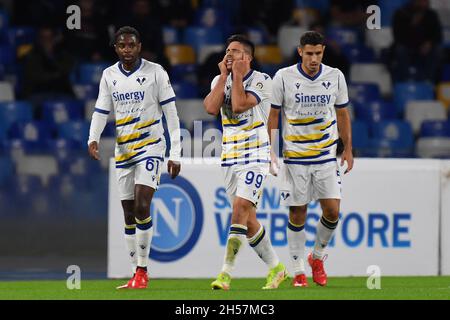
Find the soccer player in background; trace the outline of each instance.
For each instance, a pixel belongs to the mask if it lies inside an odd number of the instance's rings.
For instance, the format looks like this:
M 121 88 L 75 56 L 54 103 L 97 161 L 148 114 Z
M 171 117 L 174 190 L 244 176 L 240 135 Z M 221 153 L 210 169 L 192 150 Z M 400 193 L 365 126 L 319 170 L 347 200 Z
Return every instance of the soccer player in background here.
M 274 137 L 272 130 L 277 129 L 280 111 L 282 115 L 283 165 L 280 171 L 281 186 L 280 191 L 282 205 L 289 206 L 289 220 L 287 232 L 289 251 L 295 274 L 293 285 L 297 287 L 307 287 L 304 261 L 306 237 L 304 227 L 309 202 L 319 199 L 323 214 L 317 226 L 315 244 L 312 253 L 308 253 L 308 262 L 312 269 L 313 281 L 319 285 L 326 286 L 327 277 L 323 264 L 326 257 L 324 250 L 331 238 L 338 224 L 341 193 L 341 179 L 336 157 L 336 148 L 339 137 L 343 140 L 344 149 L 341 158 L 341 167 L 347 162 L 346 174 L 353 168 L 351 125 L 349 113 L 346 107 L 348 103 L 347 85 L 343 73 L 338 69 L 330 67 L 321 63 L 325 49 L 323 35 L 314 31 L 309 31 L 302 35 L 298 52 L 302 59 L 301 63 L 280 70 L 274 75 L 271 108 L 268 125 L 271 141 Z M 276 176 L 278 169 L 277 156 L 271 152 L 271 172 Z
M 279 260 L 270 242 L 269 236 L 256 218 L 256 208 L 262 192 L 263 183 L 269 171 L 270 153 L 269 137 L 267 131 L 267 119 L 270 106 L 271 79 L 268 75 L 251 69 L 250 65 L 254 54 L 254 44 L 242 35 L 233 35 L 227 41 L 227 46 L 225 56 L 219 64 L 220 75 L 216 76 L 211 83 L 211 91 L 204 100 L 204 107 L 209 114 L 217 115 L 220 111 L 222 117 L 223 133 L 221 164 L 224 174 L 227 194 L 233 209 L 223 265 L 222 269 L 216 280 L 211 283 L 212 288 L 226 290 L 230 288 L 231 276 L 235 263 L 236 258 L 243 244 L 247 241 L 269 268 L 266 285 L 262 289 L 276 289 L 287 277 L 286 267 Z
M 120 61 L 105 69 L 102 76 L 97 100 L 91 122 L 88 145 L 89 155 L 99 161 L 98 147 L 101 134 L 106 124 L 108 114 L 114 109 L 117 138 L 115 152 L 116 173 L 120 198 L 125 218 L 125 238 L 133 270 L 133 277 L 124 285 L 117 288 L 146 288 L 148 283 L 147 264 L 153 232 L 150 210 L 150 203 L 159 183 L 166 146 L 162 121 L 163 112 L 166 118 L 171 142 L 170 156 L 168 162 L 168 171 L 173 179 L 179 174 L 181 149 L 179 122 L 175 102 L 175 96 L 167 73 L 160 65 L 140 58 L 141 45 L 140 36 L 137 30 L 126 25 L 116 32 L 114 46 Z

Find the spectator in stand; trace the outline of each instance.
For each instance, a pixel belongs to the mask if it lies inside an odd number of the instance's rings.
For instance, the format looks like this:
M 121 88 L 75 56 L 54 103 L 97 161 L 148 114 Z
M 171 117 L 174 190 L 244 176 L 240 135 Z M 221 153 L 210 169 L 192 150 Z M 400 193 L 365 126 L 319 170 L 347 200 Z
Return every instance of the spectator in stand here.
M 394 82 L 395 81 L 405 81 L 409 80 L 426 81 L 435 82 L 440 63 L 441 51 L 440 45 L 442 40 L 442 28 L 437 13 L 429 7 L 429 0 L 412 0 L 394 13 L 393 24 L 394 43 L 392 49 L 392 55 L 389 61 Z

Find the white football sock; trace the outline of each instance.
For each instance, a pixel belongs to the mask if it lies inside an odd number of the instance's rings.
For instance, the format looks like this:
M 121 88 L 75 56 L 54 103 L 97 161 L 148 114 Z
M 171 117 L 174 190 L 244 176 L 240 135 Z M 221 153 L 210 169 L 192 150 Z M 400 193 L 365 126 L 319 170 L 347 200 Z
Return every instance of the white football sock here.
M 152 237 L 153 233 L 152 222 L 151 217 L 144 220 L 140 220 L 136 219 L 137 225 L 136 233 L 137 255 L 137 267 L 147 267 L 151 244 Z
M 260 258 L 265 262 L 267 266 L 271 269 L 279 264 L 279 259 L 271 244 L 270 240 L 269 235 L 267 235 L 263 226 L 261 225 L 257 233 L 252 237 L 248 239 L 249 244 L 255 251 Z
M 333 221 L 328 220 L 322 215 L 321 219 L 317 225 L 316 238 L 313 253 L 313 259 L 323 259 L 325 249 L 328 243 L 331 239 L 336 228 L 339 220 Z
M 305 249 L 306 233 L 305 235 L 304 225 L 295 225 L 290 221 L 288 222 L 287 235 L 289 250 L 289 252 L 295 275 L 300 274 L 305 274 L 305 262 L 304 264 Z
M 241 248 L 242 244 L 246 241 L 247 227 L 243 225 L 237 224 L 231 224 L 229 234 L 226 246 L 226 252 L 222 269 L 222 272 L 226 272 L 231 276 L 233 269 L 235 264 L 236 258 Z
M 136 225 L 125 225 L 125 240 L 128 251 L 128 255 L 132 266 L 132 269 L 133 275 L 136 271 L 137 262 L 136 247 L 137 249 L 136 242 Z

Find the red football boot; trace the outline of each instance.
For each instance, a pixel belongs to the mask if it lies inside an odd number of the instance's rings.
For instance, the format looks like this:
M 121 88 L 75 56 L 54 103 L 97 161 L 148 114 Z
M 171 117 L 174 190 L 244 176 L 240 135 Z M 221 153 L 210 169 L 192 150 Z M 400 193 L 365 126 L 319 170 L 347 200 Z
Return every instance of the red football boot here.
M 132 278 L 125 284 L 117 287 L 116 289 L 126 289 L 130 288 L 132 283 L 134 279 L 136 274 L 133 274 Z
M 133 280 L 128 288 L 133 289 L 143 289 L 147 288 L 148 281 L 149 281 L 147 273 L 147 271 L 138 267 L 136 271 L 136 273 Z
M 324 269 L 323 262 L 326 260 L 327 256 L 326 254 L 322 259 L 314 259 L 312 253 L 308 253 L 308 262 L 312 269 L 313 279 L 313 281 L 317 284 L 321 286 L 325 286 L 327 283 L 327 277 L 326 273 Z
M 295 276 L 292 283 L 294 287 L 308 287 L 308 283 L 305 274 L 299 274 Z

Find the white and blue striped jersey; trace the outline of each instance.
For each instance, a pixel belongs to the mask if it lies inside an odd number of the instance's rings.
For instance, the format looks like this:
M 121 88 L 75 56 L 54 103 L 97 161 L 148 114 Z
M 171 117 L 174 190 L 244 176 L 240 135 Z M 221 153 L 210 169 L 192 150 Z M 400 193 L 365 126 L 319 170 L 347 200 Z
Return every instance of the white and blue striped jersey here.
M 175 100 L 175 96 L 167 73 L 160 65 L 141 58 L 136 68 L 128 72 L 123 69 L 120 61 L 104 70 L 101 79 L 98 98 L 96 102 L 94 111 L 103 114 L 108 114 L 114 110 L 117 137 L 115 152 L 116 168 L 123 168 L 131 166 L 139 162 L 155 157 L 160 158 L 164 157 L 166 145 L 164 137 L 164 130 L 162 124 L 163 106 Z
M 345 77 L 339 69 L 321 64 L 318 73 L 312 78 L 301 69 L 300 63 L 279 70 L 274 77 L 271 102 L 272 108 L 281 109 L 282 119 L 283 153 L 284 163 L 305 165 L 325 163 L 336 159 L 336 149 L 339 136 L 338 134 L 335 108 L 344 108 L 349 102 Z
M 224 92 L 224 102 L 221 108 L 221 113 L 223 130 L 222 149 L 222 166 L 230 166 L 236 164 L 244 164 L 256 162 L 268 163 L 270 155 L 270 146 L 267 128 L 268 115 L 270 108 L 270 97 L 272 82 L 271 78 L 266 74 L 251 69 L 248 74 L 243 78 L 243 84 L 245 92 L 254 95 L 258 102 L 257 105 L 242 113 L 232 113 L 231 93 L 232 87 L 232 74 L 228 75 L 225 85 Z M 214 88 L 220 76 L 216 76 L 211 83 L 211 89 Z

